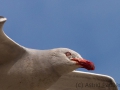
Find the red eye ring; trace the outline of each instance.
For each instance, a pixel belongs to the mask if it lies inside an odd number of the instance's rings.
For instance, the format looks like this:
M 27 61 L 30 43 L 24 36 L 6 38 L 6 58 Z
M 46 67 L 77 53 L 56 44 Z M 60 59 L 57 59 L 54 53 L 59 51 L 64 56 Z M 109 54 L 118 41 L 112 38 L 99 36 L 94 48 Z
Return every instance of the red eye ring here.
M 67 56 L 71 56 L 71 53 L 70 52 L 66 52 L 65 55 Z

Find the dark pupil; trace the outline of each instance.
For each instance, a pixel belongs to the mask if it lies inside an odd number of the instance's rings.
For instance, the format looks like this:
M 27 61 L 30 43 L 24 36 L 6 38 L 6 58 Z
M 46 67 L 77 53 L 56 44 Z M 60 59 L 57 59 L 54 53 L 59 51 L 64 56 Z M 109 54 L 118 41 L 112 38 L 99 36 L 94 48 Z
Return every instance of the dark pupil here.
M 72 54 L 70 52 L 66 52 L 66 56 L 70 56 Z

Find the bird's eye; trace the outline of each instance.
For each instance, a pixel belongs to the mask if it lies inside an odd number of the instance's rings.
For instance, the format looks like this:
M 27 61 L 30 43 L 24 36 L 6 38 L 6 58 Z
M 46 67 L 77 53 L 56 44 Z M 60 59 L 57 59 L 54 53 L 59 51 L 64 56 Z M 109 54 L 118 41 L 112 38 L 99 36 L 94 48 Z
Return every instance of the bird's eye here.
M 70 52 L 66 52 L 65 55 L 67 56 L 71 56 L 71 53 Z
M 70 60 L 72 57 L 72 56 L 70 52 L 66 52 L 65 54 Z

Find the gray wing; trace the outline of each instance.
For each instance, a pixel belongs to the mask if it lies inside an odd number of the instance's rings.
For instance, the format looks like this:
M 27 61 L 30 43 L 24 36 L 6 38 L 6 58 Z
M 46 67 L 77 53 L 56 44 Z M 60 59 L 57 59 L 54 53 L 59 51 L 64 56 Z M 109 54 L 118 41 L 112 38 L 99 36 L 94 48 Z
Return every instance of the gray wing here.
M 25 53 L 25 49 L 21 46 L 16 43 L 12 40 L 6 35 L 5 34 L 2 29 L 4 24 L 7 19 L 5 17 L 1 16 L 0 17 L 0 65 L 3 64 L 4 64 L 11 61 L 19 58 Z
M 52 86 L 47 90 L 118 90 L 117 87 L 117 86 L 113 78 L 109 76 L 105 75 L 97 74 L 93 73 L 89 73 L 77 71 L 73 71 L 75 72 L 72 72 L 63 76 Z

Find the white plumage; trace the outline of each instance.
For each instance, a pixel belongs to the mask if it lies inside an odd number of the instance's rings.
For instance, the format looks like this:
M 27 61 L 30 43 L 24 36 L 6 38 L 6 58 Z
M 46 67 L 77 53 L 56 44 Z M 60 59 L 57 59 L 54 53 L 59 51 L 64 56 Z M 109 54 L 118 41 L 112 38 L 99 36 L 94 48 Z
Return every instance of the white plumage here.
M 15 42 L 6 35 L 4 33 L 2 29 L 4 23 L 7 19 L 1 16 L 0 17 L 0 90 L 117 90 L 117 86 L 115 85 L 115 81 L 111 77 L 103 75 L 83 72 L 73 71 L 74 70 L 78 68 L 84 68 L 90 70 L 94 70 L 94 64 L 91 62 L 82 58 L 78 53 L 70 49 L 66 48 L 59 48 L 47 50 L 38 50 L 26 48 L 22 46 L 21 46 Z M 107 86 L 107 85 L 111 85 L 112 86 Z

